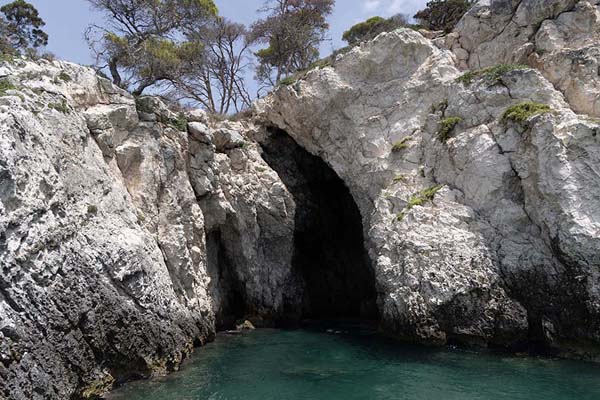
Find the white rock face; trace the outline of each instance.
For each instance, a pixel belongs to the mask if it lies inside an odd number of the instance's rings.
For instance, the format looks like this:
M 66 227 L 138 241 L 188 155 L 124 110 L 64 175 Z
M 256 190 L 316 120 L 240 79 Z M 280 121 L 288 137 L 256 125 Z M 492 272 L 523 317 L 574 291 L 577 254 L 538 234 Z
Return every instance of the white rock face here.
M 193 121 L 189 135 L 171 126 L 176 116 L 156 99 L 142 98 L 144 122 L 139 120 L 134 99 L 88 69 L 67 63 L 21 62 L 3 66 L 1 78 L 10 80 L 17 89 L 0 98 L 0 347 L 0 397 L 14 399 L 62 399 L 99 394 L 111 387 L 114 381 L 144 375 L 162 374 L 177 368 L 195 345 L 212 339 L 229 295 L 229 282 L 223 283 L 221 275 L 247 289 L 246 306 L 258 315 L 275 315 L 282 310 L 283 287 L 290 272 L 294 206 L 283 184 L 259 156 L 255 144 L 242 149 L 242 136 L 227 126 L 209 128 Z M 218 246 L 234 266 L 225 272 L 218 260 L 210 264 L 206 240 L 215 231 L 220 231 Z M 201 143 L 214 136 L 211 132 L 227 132 L 220 154 L 212 144 Z M 189 118 L 197 121 L 201 115 L 197 111 Z
M 597 360 L 600 335 L 598 260 L 600 217 L 598 210 L 600 179 L 595 165 L 599 150 L 597 135 L 600 125 L 586 117 L 576 115 L 562 94 L 536 70 L 528 69 L 506 72 L 496 82 L 482 76 L 467 85 L 456 80 L 461 74 L 452 51 L 438 49 L 431 41 L 408 29 L 380 35 L 373 42 L 362 45 L 339 59 L 334 68 L 317 69 L 290 87 L 282 87 L 256 106 L 264 122 L 286 130 L 299 144 L 323 158 L 347 184 L 360 207 L 379 292 L 379 307 L 384 327 L 404 338 L 439 343 L 454 342 L 495 346 L 519 347 L 526 339 L 539 340 L 565 355 L 576 354 Z M 554 112 L 529 118 L 521 123 L 501 120 L 506 109 L 527 100 L 549 105 Z M 440 128 L 454 117 L 458 118 L 449 140 L 440 139 Z M 537 2 L 521 2 L 520 13 L 530 12 L 525 7 Z
M 538 69 L 557 88 L 563 93 L 574 111 L 597 117 L 600 117 L 600 77 L 597 72 L 600 65 L 600 0 L 530 0 L 517 2 L 508 0 L 492 0 L 479 2 L 461 21 L 454 32 L 455 40 L 451 44 L 447 41 L 442 44 L 453 50 L 459 59 L 464 59 L 465 52 L 470 55 L 459 65 L 463 69 L 469 68 L 474 69 L 502 63 L 515 64 L 528 64 Z

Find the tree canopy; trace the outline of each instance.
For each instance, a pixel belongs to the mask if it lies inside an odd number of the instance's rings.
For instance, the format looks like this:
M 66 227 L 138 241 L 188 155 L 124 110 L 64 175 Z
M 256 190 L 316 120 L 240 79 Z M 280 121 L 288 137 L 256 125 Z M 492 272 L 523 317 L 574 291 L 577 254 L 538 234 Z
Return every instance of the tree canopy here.
M 217 17 L 217 8 L 212 0 L 88 0 L 94 8 L 105 14 L 107 23 L 106 27 L 94 25 L 86 31 L 86 37 L 97 57 L 98 62 L 109 68 L 114 83 L 124 88 L 129 89 L 135 94 L 140 94 L 147 88 L 162 81 L 168 81 L 177 77 L 185 59 L 198 56 L 201 49 L 201 43 L 185 43 L 186 28 L 207 22 Z
M 474 3 L 474 0 L 433 0 L 428 2 L 425 9 L 418 12 L 414 17 L 416 19 L 426 28 L 432 30 L 438 30 L 446 32 L 451 32 L 466 12 L 471 8 Z
M 357 44 L 362 41 L 369 40 L 374 38 L 381 33 L 392 31 L 400 27 L 408 25 L 408 18 L 402 14 L 398 14 L 388 19 L 377 16 L 370 18 L 365 21 L 352 26 L 349 30 L 345 31 L 342 38 L 351 45 Z
M 251 29 L 252 39 L 258 43 L 268 45 L 255 53 L 258 60 L 256 75 L 258 80 L 268 85 L 273 85 L 296 71 L 304 69 L 319 58 L 319 45 L 326 38 L 326 34 L 329 27 L 326 18 L 333 10 L 335 0 L 268 0 L 260 11 L 267 14 L 265 18 L 259 20 L 252 25 Z
M 48 35 L 41 29 L 46 24 L 40 17 L 37 9 L 32 5 L 23 0 L 17 0 L 0 7 L 1 16 L 0 17 L 0 52 L 5 53 L 13 53 L 28 49 L 33 49 L 47 45 L 48 41 Z

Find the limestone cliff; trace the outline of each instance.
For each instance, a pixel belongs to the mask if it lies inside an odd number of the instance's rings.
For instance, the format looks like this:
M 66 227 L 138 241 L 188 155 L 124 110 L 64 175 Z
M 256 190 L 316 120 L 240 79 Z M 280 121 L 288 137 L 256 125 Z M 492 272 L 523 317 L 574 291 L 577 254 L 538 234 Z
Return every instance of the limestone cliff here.
M 595 1 L 482 1 L 462 19 L 455 33 L 432 40 L 407 28 L 384 34 L 338 58 L 333 67 L 313 70 L 289 87 L 281 88 L 257 106 L 263 121 L 285 130 L 302 146 L 327 161 L 349 187 L 360 208 L 379 293 L 378 301 L 383 327 L 403 338 L 420 341 L 471 343 L 513 348 L 531 342 L 556 349 L 559 353 L 597 359 L 600 334 L 599 248 L 600 244 L 599 182 L 599 124 L 592 106 L 599 99 L 598 64 L 592 56 L 599 49 L 600 11 Z M 542 69 L 528 68 L 525 62 Z
M 246 316 L 267 325 L 309 316 L 353 315 L 379 319 L 384 330 L 406 340 L 441 344 L 454 343 L 519 350 L 535 347 L 566 356 L 600 360 L 600 181 L 599 65 L 600 7 L 597 0 L 483 0 L 465 16 L 453 34 L 442 36 L 405 29 L 385 33 L 337 58 L 332 66 L 312 70 L 255 104 L 254 116 L 237 122 L 216 120 L 199 111 L 176 113 L 154 97 L 133 98 L 87 68 L 68 63 L 18 60 L 0 66 L 0 146 L 0 397 L 11 399 L 64 399 L 94 396 L 120 381 L 173 371 L 195 346 L 212 339 L 216 330 Z

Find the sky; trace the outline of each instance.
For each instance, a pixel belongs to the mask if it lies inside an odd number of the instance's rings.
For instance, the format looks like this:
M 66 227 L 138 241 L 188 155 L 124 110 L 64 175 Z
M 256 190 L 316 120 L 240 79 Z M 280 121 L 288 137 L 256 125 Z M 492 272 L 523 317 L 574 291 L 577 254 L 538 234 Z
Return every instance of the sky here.
M 27 0 L 38 9 L 46 24 L 45 31 L 50 35 L 50 41 L 47 49 L 62 59 L 88 65 L 94 62 L 83 36 L 86 27 L 92 23 L 102 23 L 102 16 L 91 10 L 88 2 L 84 0 Z M 426 0 L 337 0 L 334 12 L 329 19 L 331 27 L 330 34 L 331 42 L 324 44 L 322 49 L 323 57 L 334 48 L 344 47 L 341 37 L 344 31 L 354 24 L 376 15 L 386 17 L 399 13 L 413 15 L 425 6 Z M 250 24 L 259 17 L 257 10 L 263 4 L 265 0 L 215 0 L 221 15 L 234 21 L 246 24 Z M 12 0 L 0 0 L 0 5 L 8 4 Z
M 49 43 L 47 50 L 53 53 L 60 59 L 87 65 L 93 64 L 94 60 L 86 42 L 83 37 L 86 27 L 93 23 L 102 25 L 102 16 L 91 10 L 89 3 L 85 0 L 26 0 L 37 8 L 46 25 L 44 29 L 49 34 Z M 368 18 L 376 15 L 386 17 L 399 13 L 411 16 L 424 7 L 427 0 L 337 0 L 333 14 L 329 18 L 331 40 L 323 44 L 321 48 L 321 56 L 326 56 L 334 50 L 346 46 L 341 39 L 342 33 L 351 26 Z M 215 0 L 221 15 L 233 21 L 249 25 L 261 16 L 257 11 L 266 0 Z M 0 0 L 0 6 L 8 3 L 13 0 Z

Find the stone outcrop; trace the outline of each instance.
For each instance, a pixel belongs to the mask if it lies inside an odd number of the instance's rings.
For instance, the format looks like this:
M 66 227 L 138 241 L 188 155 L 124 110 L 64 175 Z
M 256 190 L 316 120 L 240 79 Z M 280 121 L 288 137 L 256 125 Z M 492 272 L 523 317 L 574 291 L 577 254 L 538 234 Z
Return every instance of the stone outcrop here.
M 559 25 L 567 36 L 570 27 L 586 13 L 588 23 L 577 29 L 577 41 L 565 40 L 570 46 L 592 44 L 598 30 L 597 7 L 586 1 L 522 2 L 493 1 L 476 6 L 449 37 L 430 40 L 409 29 L 383 34 L 336 59 L 335 66 L 314 70 L 290 86 L 282 87 L 256 106 L 263 122 L 284 130 L 311 153 L 323 158 L 348 185 L 361 210 L 367 245 L 375 272 L 382 326 L 407 340 L 443 343 L 463 343 L 516 349 L 533 342 L 564 355 L 598 359 L 600 332 L 600 291 L 598 254 L 600 223 L 598 188 L 598 121 L 583 113 L 582 103 L 572 103 L 571 92 L 554 83 L 546 71 L 510 65 L 500 72 L 486 70 L 463 76 L 466 59 L 471 68 L 492 67 L 496 64 L 521 62 L 531 55 L 520 48 L 530 46 L 530 39 L 542 36 L 538 28 Z M 502 117 L 510 107 L 531 101 L 548 106 L 552 112 L 528 116 L 519 122 Z M 564 70 L 556 72 L 565 80 L 575 79 L 584 84 L 576 89 L 592 97 L 600 85 Z M 554 58 L 568 51 L 555 39 Z M 456 49 L 467 49 L 467 58 Z
M 243 142 L 240 124 L 212 125 L 201 112 L 190 113 L 190 133 L 178 121 L 186 120 L 153 97 L 136 100 L 87 68 L 60 62 L 19 62 L 1 67 L 0 75 L 15 87 L 0 98 L 0 308 L 0 397 L 15 399 L 62 399 L 93 396 L 111 387 L 115 381 L 164 373 L 176 368 L 195 346 L 213 338 L 215 329 L 232 318 L 230 304 L 237 293 L 241 298 L 244 312 L 251 315 L 276 315 L 282 312 L 284 295 L 294 296 L 293 288 L 287 287 L 292 253 L 294 203 L 278 177 L 261 158 L 256 144 Z
M 564 94 L 572 109 L 576 112 L 600 117 L 600 78 L 598 71 L 600 64 L 600 0 L 534 0 L 522 1 L 500 0 L 489 0 L 479 2 L 461 21 L 454 32 L 441 41 L 455 52 L 456 56 L 461 60 L 459 64 L 462 69 L 475 69 L 502 63 L 529 64 L 537 69 L 558 89 Z
M 494 0 L 480 2 L 465 16 L 453 33 L 440 37 L 403 29 L 383 34 L 337 58 L 332 66 L 313 70 L 255 104 L 254 117 L 237 121 L 219 121 L 198 110 L 177 112 L 154 97 L 134 98 L 87 68 L 63 62 L 17 60 L 0 64 L 0 78 L 5 83 L 0 99 L 0 397 L 11 399 L 62 399 L 92 397 L 125 380 L 175 371 L 195 347 L 213 339 L 216 330 L 248 321 L 250 325 L 269 325 L 301 317 L 346 313 L 379 318 L 384 330 L 406 340 L 439 344 L 461 344 L 517 350 L 535 347 L 564 356 L 600 361 L 600 147 L 598 55 L 600 12 L 597 0 Z

